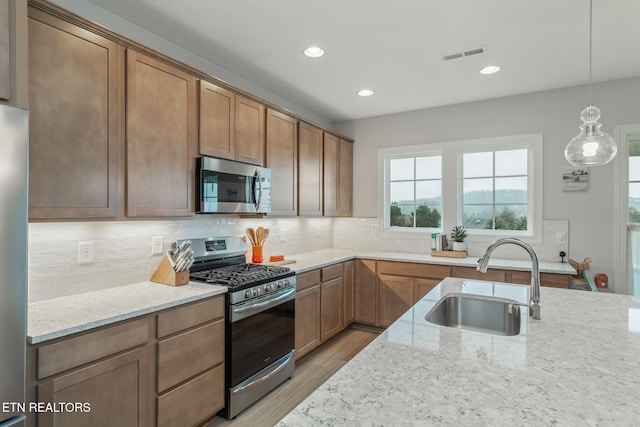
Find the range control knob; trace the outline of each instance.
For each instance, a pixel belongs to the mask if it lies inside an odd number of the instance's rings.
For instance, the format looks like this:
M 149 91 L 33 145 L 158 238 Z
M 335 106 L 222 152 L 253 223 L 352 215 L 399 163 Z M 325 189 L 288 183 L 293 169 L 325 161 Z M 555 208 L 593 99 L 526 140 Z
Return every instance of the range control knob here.
M 278 288 L 283 288 L 281 287 L 285 286 L 282 280 L 280 280 L 279 282 L 278 280 L 277 287 Z
M 250 290 L 246 290 L 244 294 L 245 298 L 250 298 L 251 296 L 251 292 Z
M 285 279 L 284 282 L 284 286 L 289 286 L 290 284 L 290 283 L 289 279 Z
M 255 288 L 253 289 L 252 290 L 252 294 L 254 297 L 258 295 L 259 293 L 259 289 Z
M 273 290 L 273 284 L 270 283 L 270 284 L 265 285 L 265 292 L 269 292 L 269 291 Z

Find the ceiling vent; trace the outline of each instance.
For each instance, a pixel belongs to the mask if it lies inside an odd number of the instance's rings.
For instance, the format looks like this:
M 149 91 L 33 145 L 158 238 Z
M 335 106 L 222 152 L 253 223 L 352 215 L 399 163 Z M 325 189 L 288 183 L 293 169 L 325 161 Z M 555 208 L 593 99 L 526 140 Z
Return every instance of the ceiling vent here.
M 448 61 L 466 57 L 485 53 L 488 47 L 484 46 L 478 48 L 467 50 L 460 52 L 446 54 L 442 55 L 442 61 Z

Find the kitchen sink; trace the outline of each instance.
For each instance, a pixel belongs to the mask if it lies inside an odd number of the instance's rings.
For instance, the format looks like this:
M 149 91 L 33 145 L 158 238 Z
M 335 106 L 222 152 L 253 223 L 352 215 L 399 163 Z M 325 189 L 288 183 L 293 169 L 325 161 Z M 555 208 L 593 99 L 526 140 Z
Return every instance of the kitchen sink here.
M 520 304 L 514 300 L 496 297 L 457 293 L 450 293 L 441 298 L 428 313 L 425 318 L 429 322 L 438 325 L 504 336 L 513 336 L 520 334 L 521 316 Z

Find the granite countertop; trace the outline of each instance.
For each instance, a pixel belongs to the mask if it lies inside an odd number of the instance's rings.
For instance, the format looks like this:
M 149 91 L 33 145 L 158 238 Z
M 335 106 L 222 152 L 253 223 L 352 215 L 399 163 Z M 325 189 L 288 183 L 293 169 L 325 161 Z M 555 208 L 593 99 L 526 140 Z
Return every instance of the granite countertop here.
M 560 425 L 635 425 L 640 417 L 640 401 L 637 397 L 640 390 L 640 304 L 629 296 L 542 287 L 542 320 L 532 320 L 523 309 L 521 332 L 518 336 L 506 337 L 439 326 L 424 321 L 426 314 L 439 298 L 451 292 L 459 292 L 500 296 L 527 302 L 527 286 L 481 281 L 447 278 L 282 420 L 278 426 L 321 425 L 376 426 L 417 425 L 518 425 L 537 426 Z
M 463 258 L 456 258 L 436 257 L 425 254 L 379 251 L 368 251 L 348 249 L 326 249 L 289 256 L 286 258 L 297 262 L 287 265 L 293 270 L 300 273 L 325 266 L 334 263 L 356 258 L 378 260 L 409 262 L 436 264 L 471 267 L 477 267 L 478 257 L 470 256 Z M 531 270 L 531 260 L 517 260 L 490 258 L 489 267 L 510 270 Z M 539 262 L 540 272 L 575 275 L 576 271 L 569 263 L 549 262 Z
M 135 284 L 32 303 L 28 304 L 28 324 L 27 339 L 29 343 L 34 344 L 149 313 L 226 292 L 226 288 L 193 282 L 187 285 L 175 287 L 149 282 L 143 282 Z M 326 249 L 294 255 L 286 258 L 297 262 L 286 265 L 297 273 L 301 273 L 336 263 L 358 258 L 380 260 L 414 262 L 466 266 L 476 266 L 477 260 L 474 256 L 462 259 L 434 257 L 428 255 L 397 252 L 351 250 L 346 249 Z M 530 270 L 530 261 L 491 259 L 489 266 L 503 269 Z M 575 270 L 568 264 L 553 263 L 540 263 L 540 271 L 564 274 L 575 274 Z
M 34 344 L 117 322 L 153 312 L 227 292 L 227 287 L 191 282 L 186 285 L 174 287 L 148 281 L 134 284 L 37 302 L 28 304 L 27 343 Z

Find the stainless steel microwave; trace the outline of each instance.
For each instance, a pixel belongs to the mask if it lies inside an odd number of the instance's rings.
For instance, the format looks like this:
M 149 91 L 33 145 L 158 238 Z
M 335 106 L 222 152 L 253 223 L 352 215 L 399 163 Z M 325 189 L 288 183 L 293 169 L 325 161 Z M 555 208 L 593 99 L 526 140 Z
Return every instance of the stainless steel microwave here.
M 271 211 L 271 170 L 254 165 L 233 161 L 207 157 L 197 157 L 196 162 L 196 193 L 197 207 L 196 212 L 201 213 L 267 213 Z

